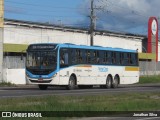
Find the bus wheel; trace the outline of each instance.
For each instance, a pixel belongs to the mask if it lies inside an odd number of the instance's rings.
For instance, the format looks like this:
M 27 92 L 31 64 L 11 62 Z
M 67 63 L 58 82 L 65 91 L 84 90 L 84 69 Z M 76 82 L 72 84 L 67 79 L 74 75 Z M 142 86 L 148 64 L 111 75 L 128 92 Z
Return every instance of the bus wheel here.
M 45 90 L 49 87 L 47 85 L 38 85 L 40 90 Z
M 111 76 L 108 76 L 106 82 L 106 87 L 107 89 L 111 88 L 111 84 L 112 78 Z
M 72 75 L 69 80 L 69 83 L 67 87 L 68 90 L 71 90 L 75 89 L 75 85 L 76 87 L 75 82 L 76 82 L 74 77 Z
M 112 83 L 111 87 L 113 88 L 117 88 L 118 86 L 119 81 L 119 77 L 116 75 L 112 81 Z

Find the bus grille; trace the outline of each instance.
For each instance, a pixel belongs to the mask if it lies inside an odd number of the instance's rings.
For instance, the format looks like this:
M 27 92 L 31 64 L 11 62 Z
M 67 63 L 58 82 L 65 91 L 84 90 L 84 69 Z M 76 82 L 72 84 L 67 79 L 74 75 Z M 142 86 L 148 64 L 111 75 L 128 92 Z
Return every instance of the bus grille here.
M 33 83 L 49 83 L 53 80 L 46 80 L 38 81 L 36 80 L 37 81 L 33 80 L 28 79 Z
M 47 75 L 51 73 L 53 71 L 49 70 L 29 70 L 32 74 L 37 75 Z

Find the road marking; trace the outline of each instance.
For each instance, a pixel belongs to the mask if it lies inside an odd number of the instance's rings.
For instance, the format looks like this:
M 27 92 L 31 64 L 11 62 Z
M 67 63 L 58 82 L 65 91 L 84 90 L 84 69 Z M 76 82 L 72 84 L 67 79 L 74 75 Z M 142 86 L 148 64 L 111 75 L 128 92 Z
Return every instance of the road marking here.
M 149 120 L 160 119 L 160 117 L 152 117 L 148 118 L 136 119 L 137 120 Z

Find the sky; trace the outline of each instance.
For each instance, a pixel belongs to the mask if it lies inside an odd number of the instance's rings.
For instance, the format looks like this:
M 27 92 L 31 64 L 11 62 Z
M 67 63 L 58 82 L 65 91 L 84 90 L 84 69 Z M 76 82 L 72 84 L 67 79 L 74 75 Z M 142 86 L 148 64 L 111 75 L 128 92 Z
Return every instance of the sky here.
M 59 25 L 76 27 L 89 29 L 90 23 L 90 6 L 91 0 L 4 0 L 5 2 L 5 18 L 28 21 L 39 22 L 54 24 Z M 94 8 L 96 19 L 96 29 L 99 30 L 105 30 L 118 32 L 127 33 L 147 35 L 148 29 L 148 20 L 150 16 L 154 16 L 158 18 L 159 21 L 160 19 L 160 0 L 94 0 Z

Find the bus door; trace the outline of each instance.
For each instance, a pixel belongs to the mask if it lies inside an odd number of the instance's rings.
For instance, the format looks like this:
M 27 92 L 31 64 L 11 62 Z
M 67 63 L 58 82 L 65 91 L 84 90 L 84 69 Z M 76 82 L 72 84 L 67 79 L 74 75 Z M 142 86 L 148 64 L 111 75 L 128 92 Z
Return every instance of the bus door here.
M 65 81 L 66 83 L 69 77 L 69 69 L 67 69 L 69 66 L 69 50 L 64 48 L 63 48 L 61 49 L 60 50 L 60 62 L 59 60 L 60 68 L 60 75 L 59 73 L 60 83 L 63 84 L 64 83 L 65 85 Z

